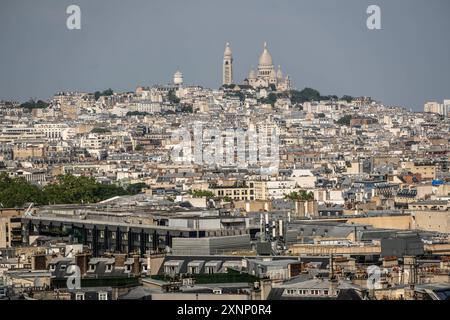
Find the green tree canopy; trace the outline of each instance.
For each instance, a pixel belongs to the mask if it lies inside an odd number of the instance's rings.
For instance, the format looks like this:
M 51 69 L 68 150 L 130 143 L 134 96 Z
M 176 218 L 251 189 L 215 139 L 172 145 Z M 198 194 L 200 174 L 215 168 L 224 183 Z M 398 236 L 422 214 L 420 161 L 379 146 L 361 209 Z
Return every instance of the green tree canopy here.
M 349 126 L 350 124 L 351 119 L 352 121 L 352 116 L 350 115 L 346 115 L 342 117 L 337 121 L 337 124 L 342 125 L 344 125 Z
M 109 133 L 112 131 L 108 128 L 98 127 L 96 127 L 92 129 L 91 132 L 94 133 Z
M 170 90 L 168 93 L 168 100 L 173 104 L 177 104 L 181 101 L 180 100 L 176 95 L 174 90 Z
M 5 207 L 20 207 L 28 202 L 32 202 L 37 205 L 56 204 L 69 204 L 92 203 L 98 202 L 115 196 L 136 194 L 140 193 L 145 184 L 131 184 L 126 190 L 123 188 L 114 184 L 107 185 L 97 182 L 94 178 L 82 176 L 78 177 L 69 174 L 58 176 L 55 182 L 47 185 L 43 189 L 26 181 L 23 177 L 17 178 L 11 178 L 5 173 L 0 174 L 0 203 Z
M 94 94 L 95 100 L 97 100 L 102 96 L 110 96 L 114 94 L 113 90 L 110 87 L 109 89 L 102 91 L 104 92 L 96 91 Z
M 126 189 L 129 194 L 136 194 L 141 193 L 142 189 L 147 188 L 148 188 L 148 185 L 145 183 L 136 183 L 128 185 Z
M 321 96 L 319 92 L 319 91 L 316 90 L 311 88 L 304 88 L 303 90 L 299 91 L 295 90 L 291 90 L 290 94 L 291 96 L 291 103 L 295 104 L 298 103 L 303 103 L 309 101 L 317 101 L 321 100 Z
M 269 93 L 269 95 L 267 97 L 260 100 L 261 103 L 270 104 L 273 106 L 274 106 L 277 100 L 277 95 L 274 93 Z
M 21 104 L 20 107 L 29 110 L 37 108 L 43 109 L 41 108 L 47 108 L 49 105 L 50 104 L 42 100 L 35 101 L 34 99 L 30 99 L 30 100 Z
M 14 207 L 20 207 L 29 202 L 38 203 L 42 203 L 46 200 L 39 187 L 32 185 L 26 181 L 23 177 L 17 178 L 10 178 L 5 172 L 0 175 L 0 203 L 5 207 L 13 208 Z
M 189 190 L 188 193 L 192 195 L 195 198 L 205 197 L 209 199 L 214 197 L 214 193 L 210 191 L 204 190 L 197 190 L 193 189 L 195 190 Z
M 285 195 L 285 199 L 287 199 L 295 201 L 305 201 L 314 200 L 314 196 L 313 192 L 308 192 L 304 190 L 302 190 L 298 192 L 292 192 L 289 194 Z

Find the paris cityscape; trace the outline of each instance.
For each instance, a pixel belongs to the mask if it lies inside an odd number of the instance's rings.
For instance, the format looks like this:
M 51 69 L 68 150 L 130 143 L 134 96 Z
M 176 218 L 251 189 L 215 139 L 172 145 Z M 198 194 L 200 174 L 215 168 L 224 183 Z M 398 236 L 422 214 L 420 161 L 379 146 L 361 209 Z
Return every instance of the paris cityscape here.
M 230 37 L 222 39 L 213 74 L 219 86 L 195 84 L 183 63 L 173 66 L 159 62 L 166 73 L 166 78 L 153 83 L 140 83 L 138 78 L 132 91 L 106 87 L 87 90 L 54 88 L 51 97 L 10 99 L 2 92 L 0 104 L 0 300 L 213 300 L 228 301 L 319 300 L 450 300 L 450 91 L 442 98 L 428 97 L 416 108 L 390 104 L 379 97 L 356 93 L 338 94 L 297 83 L 300 76 L 288 68 L 295 62 L 283 58 L 283 47 L 273 45 L 269 36 L 252 49 L 253 66 L 241 63 L 242 47 Z M 271 312 L 261 307 L 252 314 Z M 180 313 L 195 314 L 186 307 Z M 207 318 L 211 310 L 200 310 Z

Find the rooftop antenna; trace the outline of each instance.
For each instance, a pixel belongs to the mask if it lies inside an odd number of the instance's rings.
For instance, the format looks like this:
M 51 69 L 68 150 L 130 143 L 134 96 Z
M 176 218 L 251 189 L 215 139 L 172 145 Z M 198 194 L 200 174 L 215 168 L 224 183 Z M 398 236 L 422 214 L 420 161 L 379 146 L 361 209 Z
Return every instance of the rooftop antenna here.
M 334 278 L 334 273 L 333 258 L 333 254 L 331 254 L 330 257 L 330 263 L 329 261 L 330 269 L 330 280 L 332 281 Z
M 34 205 L 34 203 L 30 203 L 24 214 L 25 216 L 30 217 L 32 216 L 32 212 L 31 210 Z

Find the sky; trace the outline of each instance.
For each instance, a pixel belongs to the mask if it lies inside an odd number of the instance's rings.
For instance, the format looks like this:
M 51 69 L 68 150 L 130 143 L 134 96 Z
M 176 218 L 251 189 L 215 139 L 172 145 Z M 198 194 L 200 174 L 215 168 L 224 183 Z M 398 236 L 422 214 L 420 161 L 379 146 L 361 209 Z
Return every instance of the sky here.
M 312 87 L 324 94 L 369 96 L 386 104 L 421 110 L 426 101 L 441 101 L 450 98 L 450 0 L 126 0 L 0 0 L 0 100 L 48 99 L 58 91 L 93 91 L 111 88 L 115 91 L 133 91 L 137 86 L 169 83 L 178 67 L 183 73 L 185 83 L 217 88 L 221 85 L 223 52 L 226 42 L 230 42 L 233 52 L 235 82 L 240 82 L 246 77 L 251 66 L 256 66 L 266 40 L 275 65 L 289 75 L 295 88 Z M 81 8 L 81 30 L 68 30 L 66 7 L 75 4 Z M 381 30 L 369 30 L 366 25 L 368 5 L 378 5 L 381 10 Z

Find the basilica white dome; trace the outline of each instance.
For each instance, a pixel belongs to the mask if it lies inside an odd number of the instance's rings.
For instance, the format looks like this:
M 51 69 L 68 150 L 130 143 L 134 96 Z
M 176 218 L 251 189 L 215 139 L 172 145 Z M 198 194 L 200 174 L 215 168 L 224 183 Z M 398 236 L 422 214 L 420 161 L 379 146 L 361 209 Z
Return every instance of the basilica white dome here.
M 269 52 L 268 51 L 267 47 L 267 43 L 264 43 L 264 48 L 263 52 L 260 57 L 259 60 L 259 65 L 262 66 L 271 66 L 273 65 L 273 61 L 271 56 Z
M 249 79 L 256 79 L 257 75 L 256 77 L 256 73 L 254 69 L 252 68 L 249 73 L 248 78 Z

